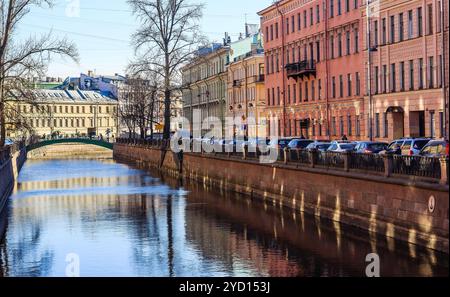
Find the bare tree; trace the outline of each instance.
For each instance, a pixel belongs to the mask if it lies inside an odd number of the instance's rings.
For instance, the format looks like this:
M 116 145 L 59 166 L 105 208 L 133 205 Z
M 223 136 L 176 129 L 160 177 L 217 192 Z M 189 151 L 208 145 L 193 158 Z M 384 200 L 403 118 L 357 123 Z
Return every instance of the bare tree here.
M 138 73 L 142 71 L 153 72 L 160 76 L 163 82 L 164 106 L 164 139 L 170 139 L 172 93 L 176 90 L 180 91 L 181 80 L 179 71 L 181 66 L 189 61 L 193 53 L 197 48 L 202 39 L 198 23 L 202 15 L 203 5 L 191 3 L 187 0 L 128 0 L 136 17 L 140 20 L 141 26 L 132 37 L 137 59 L 137 60 L 129 66 L 134 73 Z
M 52 7 L 54 0 L 0 0 L 0 112 L 0 147 L 4 145 L 6 136 L 6 129 L 8 125 L 16 129 L 29 129 L 31 128 L 22 115 L 22 111 L 18 109 L 20 106 L 19 102 L 36 105 L 36 112 L 42 111 L 38 108 L 36 94 L 31 90 L 32 86 L 27 78 L 35 76 L 42 76 L 45 72 L 53 54 L 68 57 L 74 61 L 78 61 L 78 53 L 74 44 L 65 39 L 60 40 L 53 38 L 51 32 L 40 37 L 31 37 L 22 41 L 15 40 L 18 23 L 29 13 L 31 8 L 36 7 Z
M 139 78 L 130 78 L 122 91 L 121 101 L 119 105 L 119 118 L 123 124 L 127 127 L 129 134 L 129 138 L 134 138 L 136 135 L 136 129 L 139 129 L 140 138 L 144 139 L 148 134 L 150 129 L 150 135 L 153 136 L 153 124 L 155 124 L 156 108 L 155 108 L 158 102 L 158 86 L 156 81 L 146 80 Z

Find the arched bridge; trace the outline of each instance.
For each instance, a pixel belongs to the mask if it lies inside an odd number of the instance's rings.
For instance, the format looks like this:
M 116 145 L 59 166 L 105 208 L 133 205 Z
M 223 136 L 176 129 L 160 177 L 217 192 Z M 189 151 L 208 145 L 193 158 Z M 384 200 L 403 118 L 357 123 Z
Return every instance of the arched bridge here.
M 98 140 L 85 138 L 69 138 L 65 139 L 61 139 L 45 140 L 31 144 L 26 147 L 27 151 L 27 152 L 40 148 L 47 146 L 58 144 L 72 143 L 93 145 L 101 147 L 112 150 L 113 148 L 113 143 L 107 142 L 102 140 Z

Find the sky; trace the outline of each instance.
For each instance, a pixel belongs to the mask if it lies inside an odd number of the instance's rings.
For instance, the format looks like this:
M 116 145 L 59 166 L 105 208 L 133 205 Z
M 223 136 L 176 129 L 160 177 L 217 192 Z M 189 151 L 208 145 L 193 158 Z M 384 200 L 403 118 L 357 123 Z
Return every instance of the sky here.
M 78 76 L 81 72 L 85 73 L 89 70 L 94 70 L 96 74 L 111 75 L 116 73 L 124 74 L 126 66 L 133 57 L 133 49 L 130 45 L 130 37 L 137 28 L 139 23 L 132 14 L 126 0 L 55 0 L 55 5 L 51 8 L 42 9 L 33 7 L 29 14 L 21 21 L 17 37 L 19 40 L 31 36 L 39 36 L 51 32 L 54 37 L 66 37 L 77 45 L 81 61 L 77 64 L 68 59 L 54 58 L 48 69 L 47 76 L 65 78 L 69 76 Z M 204 33 L 212 41 L 217 41 L 221 42 L 225 32 L 229 32 L 233 41 L 239 37 L 239 33 L 244 31 L 244 22 L 259 24 L 259 18 L 257 12 L 271 4 L 272 0 L 194 0 L 205 4 L 201 26 Z

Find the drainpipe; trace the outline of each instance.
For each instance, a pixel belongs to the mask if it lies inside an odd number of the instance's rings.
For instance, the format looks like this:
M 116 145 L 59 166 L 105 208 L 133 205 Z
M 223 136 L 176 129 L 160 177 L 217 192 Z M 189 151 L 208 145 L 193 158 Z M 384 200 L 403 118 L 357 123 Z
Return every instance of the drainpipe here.
M 448 129 L 448 125 L 447 118 L 448 114 L 447 81 L 445 62 L 446 49 L 445 36 L 445 28 L 446 24 L 445 22 L 444 3 L 443 5 L 444 0 L 440 0 L 440 5 L 441 30 L 442 39 L 441 46 L 441 58 L 442 78 L 441 76 L 442 82 L 443 104 L 443 135 L 445 140 L 447 141 L 449 140 Z
M 330 138 L 330 122 L 329 101 L 329 53 L 328 32 L 328 12 L 327 5 L 328 1 L 324 0 L 323 3 L 325 26 L 325 64 L 326 68 L 325 85 L 326 108 L 326 135 L 329 140 Z
M 282 45 L 281 49 L 282 75 L 283 86 L 282 90 L 283 100 L 283 116 L 282 114 L 283 120 L 283 137 L 287 136 L 286 135 L 286 108 L 285 91 L 286 87 L 285 58 L 285 32 L 284 15 L 280 8 L 279 7 L 279 3 L 282 1 L 278 1 L 275 3 L 277 11 L 280 15 L 281 19 L 281 33 Z
M 369 4 L 372 2 L 368 1 L 366 5 L 367 28 L 367 39 L 368 61 L 368 81 L 367 79 L 368 86 L 369 108 L 369 137 L 370 141 L 373 141 L 373 108 L 372 87 L 372 77 L 371 68 L 372 64 L 371 35 L 370 28 L 371 30 L 370 21 L 370 9 Z

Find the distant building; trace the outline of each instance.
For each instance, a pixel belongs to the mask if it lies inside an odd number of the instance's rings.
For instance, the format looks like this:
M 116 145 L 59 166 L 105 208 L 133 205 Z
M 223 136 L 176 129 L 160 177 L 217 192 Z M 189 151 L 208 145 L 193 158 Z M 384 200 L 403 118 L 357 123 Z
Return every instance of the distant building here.
M 117 112 L 118 103 L 117 99 L 105 96 L 98 92 L 92 91 L 70 90 L 50 90 L 42 89 L 33 91 L 35 98 L 32 104 L 18 100 L 15 107 L 29 127 L 33 130 L 32 134 L 41 137 L 49 138 L 52 137 L 64 137 L 91 136 L 116 137 L 118 129 Z M 15 127 L 9 127 L 8 137 L 20 137 L 24 131 L 16 131 Z
M 226 128 L 232 130 L 230 135 L 256 137 L 265 136 L 266 119 L 265 114 L 265 108 L 266 104 L 264 83 L 265 79 L 264 62 L 264 52 L 260 33 L 254 29 L 255 33 L 247 33 L 247 37 L 230 44 L 230 64 L 226 67 L 228 75 L 227 93 L 227 116 L 235 119 L 234 125 Z M 255 121 L 249 123 L 249 118 Z M 236 125 L 240 120 L 242 125 Z M 248 28 L 245 32 L 251 32 Z
M 227 77 L 226 66 L 230 61 L 230 39 L 226 37 L 224 43 L 215 43 L 209 46 L 198 49 L 193 60 L 182 68 L 183 92 L 183 116 L 190 121 L 191 127 L 183 127 L 184 129 L 192 131 L 193 125 L 194 111 L 199 109 L 200 115 L 200 121 L 206 125 L 202 129 L 202 136 L 211 130 L 213 123 L 209 123 L 205 121 L 208 118 L 215 118 L 221 120 L 222 124 L 222 133 L 225 132 L 226 101 L 227 91 Z

